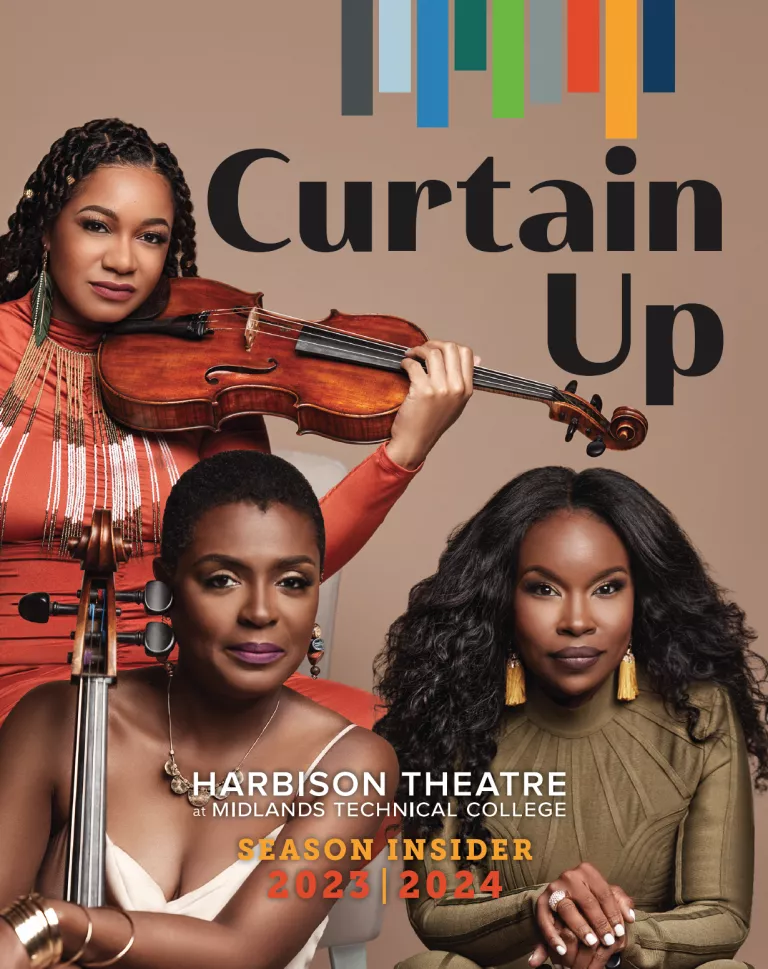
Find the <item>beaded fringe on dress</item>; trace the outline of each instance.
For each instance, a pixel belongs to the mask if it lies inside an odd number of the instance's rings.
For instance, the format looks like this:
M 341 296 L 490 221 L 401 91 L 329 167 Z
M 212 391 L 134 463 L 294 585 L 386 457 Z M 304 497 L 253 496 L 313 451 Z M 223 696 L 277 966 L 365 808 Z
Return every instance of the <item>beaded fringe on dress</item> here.
M 114 524 L 122 528 L 124 539 L 134 545 L 135 554 L 143 554 L 142 500 L 136 436 L 113 421 L 104 409 L 95 367 L 95 353 L 74 351 L 46 338 L 38 348 L 33 334 L 29 341 L 14 379 L 0 402 L 0 449 L 5 444 L 35 387 L 39 383 L 24 430 L 9 466 L 0 496 L 0 550 L 2 546 L 8 504 L 16 472 L 31 431 L 51 368 L 55 371 L 55 404 L 48 495 L 42 533 L 44 550 L 54 550 L 57 532 L 59 554 L 66 554 L 68 539 L 80 537 L 85 514 L 89 459 L 86 441 L 86 422 L 90 421 L 93 435 L 92 478 L 92 512 L 98 506 L 111 507 Z M 146 463 L 151 487 L 153 545 L 155 552 L 160 546 L 160 491 L 156 466 L 149 437 L 141 433 L 141 460 Z M 155 436 L 171 487 L 180 476 L 170 448 L 163 437 Z M 91 387 L 91 413 L 86 413 L 85 386 L 89 379 Z M 66 463 L 65 495 L 61 483 Z

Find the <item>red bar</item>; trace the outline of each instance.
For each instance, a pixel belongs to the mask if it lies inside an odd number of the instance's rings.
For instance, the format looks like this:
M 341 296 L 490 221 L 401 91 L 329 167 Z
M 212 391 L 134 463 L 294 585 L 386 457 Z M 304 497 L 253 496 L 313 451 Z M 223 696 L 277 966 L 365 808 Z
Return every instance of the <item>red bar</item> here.
M 600 89 L 600 0 L 568 0 L 567 28 L 568 60 L 567 89 L 569 93 L 598 93 Z

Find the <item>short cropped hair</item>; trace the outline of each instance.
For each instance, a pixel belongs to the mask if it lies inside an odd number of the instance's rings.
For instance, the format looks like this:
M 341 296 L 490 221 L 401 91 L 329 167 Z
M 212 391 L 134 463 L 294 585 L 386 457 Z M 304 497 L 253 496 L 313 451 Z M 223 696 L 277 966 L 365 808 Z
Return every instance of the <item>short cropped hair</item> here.
M 214 508 L 233 503 L 250 503 L 265 511 L 273 505 L 279 504 L 291 508 L 310 519 L 314 527 L 322 566 L 325 552 L 325 529 L 319 502 L 307 480 L 296 467 L 280 457 L 255 451 L 232 450 L 202 460 L 183 473 L 173 487 L 167 501 L 163 520 L 161 544 L 161 560 L 174 572 L 179 558 L 192 541 L 195 526 L 203 514 Z

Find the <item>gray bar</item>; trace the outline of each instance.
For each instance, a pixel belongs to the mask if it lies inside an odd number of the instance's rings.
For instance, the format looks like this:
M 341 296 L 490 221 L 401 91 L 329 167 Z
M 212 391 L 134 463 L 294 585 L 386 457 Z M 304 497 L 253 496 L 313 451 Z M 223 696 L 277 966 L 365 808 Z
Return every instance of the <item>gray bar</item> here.
M 530 99 L 532 103 L 559 103 L 562 98 L 563 20 L 562 0 L 534 0 L 530 5 Z
M 373 115 L 373 0 L 342 0 L 342 115 L 347 116 L 361 115 L 368 116 Z

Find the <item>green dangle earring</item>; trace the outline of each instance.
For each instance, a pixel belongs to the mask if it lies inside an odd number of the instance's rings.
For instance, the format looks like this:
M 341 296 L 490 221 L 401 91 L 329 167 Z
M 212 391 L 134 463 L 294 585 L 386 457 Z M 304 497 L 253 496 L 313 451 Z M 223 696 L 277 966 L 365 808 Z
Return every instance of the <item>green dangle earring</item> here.
M 49 330 L 52 302 L 52 280 L 47 270 L 48 258 L 48 250 L 44 249 L 42 265 L 40 272 L 32 292 L 32 320 L 35 343 L 39 347 L 47 336 Z

